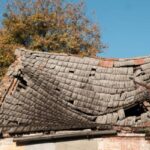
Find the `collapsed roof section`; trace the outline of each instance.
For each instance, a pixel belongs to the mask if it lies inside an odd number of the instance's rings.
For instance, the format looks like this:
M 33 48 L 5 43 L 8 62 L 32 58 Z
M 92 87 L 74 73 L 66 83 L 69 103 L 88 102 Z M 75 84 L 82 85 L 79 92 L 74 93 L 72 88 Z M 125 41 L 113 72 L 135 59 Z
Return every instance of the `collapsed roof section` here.
M 149 91 L 142 85 L 149 85 L 150 81 L 150 57 L 137 58 L 131 59 L 114 59 L 94 58 L 70 56 L 66 54 L 50 53 L 40 52 L 23 49 L 17 49 L 16 54 L 17 60 L 11 65 L 6 75 L 2 81 L 0 87 L 0 127 L 2 133 L 6 132 L 15 134 L 16 133 L 38 132 L 42 131 L 82 129 L 103 127 L 103 125 L 136 127 L 140 126 L 150 126 L 149 95 Z

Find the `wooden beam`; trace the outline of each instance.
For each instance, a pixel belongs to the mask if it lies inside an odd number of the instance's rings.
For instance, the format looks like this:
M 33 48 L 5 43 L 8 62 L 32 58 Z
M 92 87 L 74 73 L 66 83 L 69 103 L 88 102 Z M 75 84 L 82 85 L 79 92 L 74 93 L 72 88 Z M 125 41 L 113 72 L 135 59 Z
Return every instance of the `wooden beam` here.
M 82 138 L 91 138 L 104 136 L 115 135 L 118 133 L 114 130 L 104 130 L 102 131 L 81 131 L 73 133 L 68 133 L 49 135 L 40 135 L 30 136 L 15 138 L 14 137 L 13 142 L 15 142 L 19 144 L 24 144 L 34 142 L 39 142 L 50 141 L 48 142 L 52 141 L 61 140 L 65 140 L 69 139 L 67 140 Z

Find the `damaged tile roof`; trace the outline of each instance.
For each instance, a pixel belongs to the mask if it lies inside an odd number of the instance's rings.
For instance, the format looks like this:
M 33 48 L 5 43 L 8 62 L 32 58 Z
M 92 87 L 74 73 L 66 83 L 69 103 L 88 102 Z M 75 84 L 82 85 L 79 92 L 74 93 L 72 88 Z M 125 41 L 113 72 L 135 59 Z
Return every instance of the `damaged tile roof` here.
M 150 126 L 150 99 L 149 90 L 142 85 L 149 85 L 150 81 L 150 57 L 146 57 L 130 59 L 115 59 L 93 58 L 72 56 L 65 54 L 49 53 L 33 51 L 22 49 L 17 49 L 16 54 L 17 60 L 11 65 L 6 75 L 0 84 L 0 133 L 7 132 L 11 134 L 20 133 L 37 132 L 42 131 L 84 129 L 101 127 L 103 125 L 107 125 L 123 127 L 137 127 Z

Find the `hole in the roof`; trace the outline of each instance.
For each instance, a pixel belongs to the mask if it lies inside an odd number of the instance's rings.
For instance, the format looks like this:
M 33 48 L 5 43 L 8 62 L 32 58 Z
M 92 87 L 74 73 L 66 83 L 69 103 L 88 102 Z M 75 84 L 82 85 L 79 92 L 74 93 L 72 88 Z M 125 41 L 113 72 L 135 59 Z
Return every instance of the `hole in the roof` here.
M 16 77 L 19 81 L 17 89 L 26 89 L 27 87 L 27 81 L 21 76 L 16 76 Z
M 60 89 L 58 88 L 54 89 L 57 91 L 60 91 Z
M 91 71 L 96 71 L 96 68 L 91 68 Z
M 133 116 L 139 116 L 143 113 L 146 112 L 142 104 L 138 104 L 126 110 L 125 111 L 125 115 L 126 117 Z
M 74 104 L 74 100 L 70 100 L 69 103 Z
M 90 78 L 92 76 L 95 76 L 95 74 L 89 74 Z
M 69 73 L 74 73 L 74 71 L 73 70 L 69 70 Z

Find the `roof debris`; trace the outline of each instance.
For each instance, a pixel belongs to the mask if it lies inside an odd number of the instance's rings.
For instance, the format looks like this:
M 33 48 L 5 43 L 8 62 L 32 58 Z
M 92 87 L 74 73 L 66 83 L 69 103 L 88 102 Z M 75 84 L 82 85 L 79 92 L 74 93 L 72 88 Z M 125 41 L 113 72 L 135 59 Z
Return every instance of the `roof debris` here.
M 16 52 L 17 59 L 10 67 L 6 75 L 0 85 L 0 129 L 1 133 L 17 134 L 24 133 L 69 130 L 94 129 L 107 129 L 107 125 L 114 127 L 128 127 L 133 128 L 150 126 L 150 96 L 148 87 L 150 83 L 150 57 L 137 58 L 131 59 L 104 59 L 90 58 L 86 57 L 82 58 L 75 56 L 69 56 L 65 54 L 49 53 L 26 50 L 27 49 L 18 49 Z

